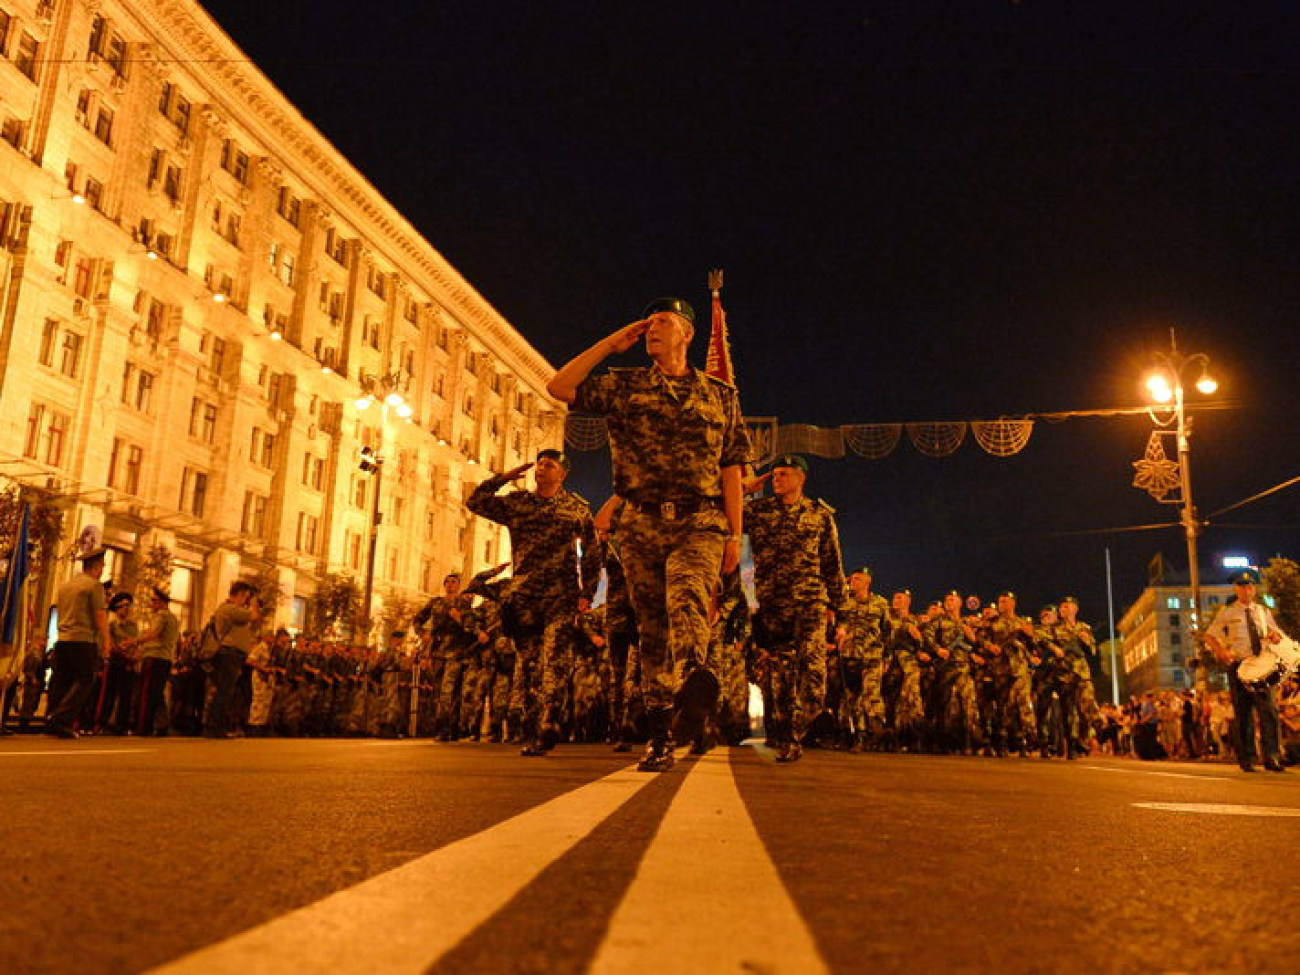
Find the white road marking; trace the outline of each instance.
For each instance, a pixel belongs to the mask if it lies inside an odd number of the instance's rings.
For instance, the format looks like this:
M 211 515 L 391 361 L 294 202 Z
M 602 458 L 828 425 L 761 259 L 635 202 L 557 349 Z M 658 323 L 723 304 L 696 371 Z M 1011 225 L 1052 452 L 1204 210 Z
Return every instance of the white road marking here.
M 1152 803 L 1144 802 L 1132 804 L 1136 807 L 1165 811 L 1220 815 L 1286 818 L 1300 818 L 1300 808 L 1204 803 Z
M 248 975 L 293 973 L 371 973 L 393 975 L 424 972 L 638 792 L 657 778 L 628 767 L 556 798 L 476 834 L 222 942 L 197 951 L 153 970 L 157 975 Z
M 117 754 L 145 754 L 156 749 L 85 749 L 83 750 L 53 751 L 20 751 L 16 752 L 0 751 L 0 757 L 29 756 L 71 756 Z
M 1212 775 L 1201 775 L 1189 773 L 1181 773 L 1144 769 L 1130 769 L 1085 765 L 1076 766 L 1079 768 L 1107 772 L 1129 774 L 1138 774 L 1189 779 L 1194 779 L 1202 781 L 1232 781 L 1235 777 Z
M 689 770 L 613 919 L 590 970 L 597 975 L 662 971 L 682 975 L 725 972 L 772 972 L 825 973 L 828 969 L 756 831 L 736 785 L 727 753 L 720 750 L 701 758 Z

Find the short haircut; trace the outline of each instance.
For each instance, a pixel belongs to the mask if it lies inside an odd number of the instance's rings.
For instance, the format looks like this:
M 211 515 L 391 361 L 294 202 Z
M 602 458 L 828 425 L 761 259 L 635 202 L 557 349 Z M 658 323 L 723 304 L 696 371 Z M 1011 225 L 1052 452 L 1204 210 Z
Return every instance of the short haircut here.
M 236 596 L 242 593 L 246 592 L 252 595 L 256 596 L 258 592 L 258 587 L 251 583 L 243 580 L 237 580 L 230 586 L 229 593 L 230 596 Z

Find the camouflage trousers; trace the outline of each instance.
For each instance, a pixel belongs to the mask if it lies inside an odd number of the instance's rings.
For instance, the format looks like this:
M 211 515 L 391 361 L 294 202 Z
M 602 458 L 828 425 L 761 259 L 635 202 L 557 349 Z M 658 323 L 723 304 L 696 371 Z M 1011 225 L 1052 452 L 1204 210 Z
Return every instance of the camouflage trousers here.
M 522 631 L 516 642 L 515 666 L 511 684 L 509 712 L 511 723 L 518 727 L 526 740 L 537 737 L 544 733 L 558 737 L 562 734 L 568 711 L 573 662 L 572 644 L 573 636 L 572 614 L 557 607 L 556 614 L 551 617 L 540 634 L 532 628 Z
M 640 631 L 639 645 L 642 688 L 646 710 L 655 711 L 672 708 L 675 693 L 686 673 L 695 666 L 705 666 L 711 629 L 708 616 L 720 581 L 719 573 L 728 526 L 724 513 L 710 508 L 672 522 L 640 511 L 628 504 L 621 512 L 615 537 Z
M 717 708 L 718 728 L 728 743 L 737 745 L 749 735 L 749 685 L 747 680 L 743 648 L 737 643 L 724 643 L 718 638 L 710 655 L 712 663 L 716 658 L 716 670 L 720 683 L 720 695 Z
M 936 730 L 939 747 L 962 750 L 979 747 L 982 743 L 982 732 L 975 684 L 969 672 L 958 672 L 936 680 L 934 689 Z
M 845 687 L 840 709 L 840 723 L 843 728 L 852 728 L 858 735 L 877 736 L 884 731 L 886 724 L 886 710 L 882 690 L 883 666 L 883 655 L 879 651 L 863 656 L 841 656 L 845 674 Z
M 409 702 L 409 687 L 403 695 L 402 681 L 405 676 L 408 680 L 410 676 L 399 671 L 388 671 L 383 674 L 382 683 L 382 699 L 380 709 L 380 733 L 404 733 L 407 729 Z
M 826 694 L 826 605 L 816 601 L 786 606 L 766 606 L 762 607 L 764 639 L 771 657 L 770 677 L 774 718 L 779 734 L 795 742 L 801 742 L 809 725 L 821 714 Z
M 1072 661 L 1072 668 L 1079 682 L 1076 695 L 1080 742 L 1087 743 L 1092 739 L 1100 722 L 1100 712 L 1096 699 L 1095 688 L 1092 678 L 1092 672 L 1086 660 L 1079 659 Z
M 893 709 L 893 729 L 902 744 L 915 744 L 925 727 L 925 713 L 921 679 L 921 669 L 917 661 L 907 654 L 899 658 L 896 664 L 899 672 L 898 690 Z
M 608 709 L 605 676 L 601 659 L 597 654 L 575 656 L 572 680 L 572 737 L 577 741 L 598 741 L 604 737 Z

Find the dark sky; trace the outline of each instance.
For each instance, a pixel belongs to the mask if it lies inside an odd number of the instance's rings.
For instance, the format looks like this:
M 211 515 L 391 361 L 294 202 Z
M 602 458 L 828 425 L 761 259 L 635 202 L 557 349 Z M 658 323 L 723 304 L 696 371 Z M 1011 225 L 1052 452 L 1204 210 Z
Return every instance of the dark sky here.
M 721 267 L 745 412 L 816 424 L 982 419 L 1026 413 L 1138 405 L 1141 373 L 1176 326 L 1180 348 L 1210 355 L 1226 409 L 1196 413 L 1193 464 L 1199 510 L 1208 515 L 1300 473 L 1297 314 L 1300 297 L 1300 15 L 1294 3 L 983 0 L 867 2 L 451 3 L 360 4 L 338 0 L 276 0 L 274 21 L 248 0 L 205 0 L 204 6 L 290 99 L 540 351 L 558 365 L 639 312 L 651 296 L 683 294 L 707 317 L 706 269 Z M 837 506 L 847 561 L 874 565 L 879 589 L 907 583 L 924 599 L 952 586 L 989 595 L 1016 587 L 1026 608 L 1077 591 L 1094 622 L 1105 618 L 1104 551 L 1114 558 L 1118 610 L 1139 593 L 1152 554 L 1186 566 L 1180 530 L 1114 534 L 1097 530 L 1175 520 L 1176 512 L 1129 485 L 1152 424 L 1145 416 L 1039 424 L 1025 452 L 995 459 L 969 441 L 953 458 L 927 459 L 904 442 L 888 460 L 814 460 L 809 489 Z M 1225 552 L 1300 557 L 1300 487 L 1214 520 L 1202 540 L 1203 566 Z M 577 454 L 576 487 L 598 504 L 609 490 L 603 454 Z

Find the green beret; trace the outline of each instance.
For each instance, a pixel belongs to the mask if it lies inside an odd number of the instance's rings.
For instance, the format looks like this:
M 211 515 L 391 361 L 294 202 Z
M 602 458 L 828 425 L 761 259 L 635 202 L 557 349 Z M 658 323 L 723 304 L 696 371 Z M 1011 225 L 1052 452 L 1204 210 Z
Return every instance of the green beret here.
M 1078 598 L 1072 595 L 1068 595 L 1061 598 L 1060 605 L 1069 604 L 1079 605 L 1079 601 Z
M 778 457 L 773 461 L 771 466 L 773 470 L 783 467 L 788 468 L 797 468 L 806 474 L 808 471 L 808 466 L 806 460 L 801 456 L 793 454 L 786 454 Z
M 1257 570 L 1253 568 L 1247 568 L 1232 573 L 1228 578 L 1229 583 L 1234 585 L 1259 584 L 1260 580 L 1260 576 Z
M 672 297 L 661 297 L 653 300 L 648 304 L 643 312 L 643 318 L 647 318 L 654 314 L 661 312 L 668 312 L 677 314 L 683 317 L 693 326 L 695 322 L 695 313 L 691 305 L 683 299 Z

